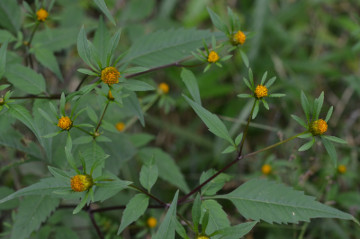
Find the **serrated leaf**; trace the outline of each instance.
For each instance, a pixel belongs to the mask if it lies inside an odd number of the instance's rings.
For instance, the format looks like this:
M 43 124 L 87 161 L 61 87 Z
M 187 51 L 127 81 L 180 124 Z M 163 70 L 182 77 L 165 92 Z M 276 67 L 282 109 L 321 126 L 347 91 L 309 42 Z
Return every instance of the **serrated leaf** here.
M 174 197 L 169 209 L 166 214 L 166 215 L 159 228 L 156 234 L 153 238 L 154 239 L 165 239 L 163 238 L 169 239 L 173 239 L 175 238 L 176 218 L 176 210 L 178 197 L 179 191 L 177 191 Z
M 123 83 L 123 86 L 129 90 L 134 91 L 146 91 L 155 90 L 155 88 L 151 85 L 145 82 L 137 80 L 131 80 L 133 79 L 129 80 L 128 80 Z
M 110 198 L 118 193 L 123 190 L 129 187 L 127 186 L 133 183 L 129 181 L 127 181 L 121 180 L 116 177 L 111 177 L 112 181 L 106 182 L 97 183 L 97 187 L 95 191 L 94 200 L 96 201 L 100 201 L 102 202 L 109 198 Z
M 15 1 L 11 0 L 1 0 L 0 3 L 0 26 L 1 26 L 9 30 L 15 34 L 19 31 L 22 22 L 21 11 L 20 5 Z
M 231 178 L 232 177 L 226 174 L 222 173 L 216 177 L 204 186 L 203 186 L 201 190 L 201 194 L 206 195 L 215 195 L 218 191 L 222 189 L 226 182 L 230 181 Z M 209 169 L 208 171 L 202 173 L 200 177 L 200 185 L 216 173 L 216 170 L 212 169 Z
M 77 40 L 77 50 L 79 55 L 84 62 L 94 70 L 95 70 L 96 72 L 97 68 L 93 66 L 91 59 L 91 50 L 87 39 L 86 34 L 84 27 L 85 26 L 82 26 L 78 35 Z
M 106 16 L 115 26 L 116 24 L 116 23 L 113 17 L 107 7 L 104 1 L 105 0 L 94 0 L 95 3 Z
M 145 126 L 145 121 L 142 109 L 141 108 L 140 103 L 135 93 L 133 92 L 128 91 L 125 93 L 129 93 L 129 96 L 123 99 L 124 105 L 128 105 L 128 106 L 138 118 L 140 122 L 143 127 Z
M 30 68 L 17 64 L 12 64 L 7 67 L 5 75 L 12 84 L 20 90 L 27 93 L 36 95 L 42 93 L 46 92 L 45 85 L 45 80 L 42 75 L 37 73 L 33 70 Z
M 299 151 L 305 151 L 309 149 L 313 146 L 315 142 L 315 138 L 313 137 L 310 141 L 302 145 L 298 150 Z
M 207 211 L 208 213 L 208 218 L 209 216 L 208 224 L 205 231 L 208 236 L 217 230 L 231 226 L 230 225 L 230 224 L 227 214 L 222 208 L 222 207 L 217 201 L 213 200 L 206 200 L 204 201 L 203 201 L 201 206 L 202 210 L 202 219 Z M 217 239 L 221 237 L 219 236 L 214 236 L 210 238 L 213 239 Z M 204 226 L 203 224 L 202 227 Z
M 216 231 L 211 235 L 221 235 L 223 239 L 224 238 L 234 238 L 234 235 L 236 235 L 236 238 L 240 238 L 244 236 L 249 233 L 252 229 L 258 222 L 259 221 L 255 221 L 251 222 L 248 222 L 239 224 L 235 226 L 224 228 Z M 226 236 L 231 236 L 229 237 Z
M 297 191 L 285 185 L 263 179 L 253 179 L 243 184 L 229 194 L 216 196 L 213 198 L 218 198 L 230 200 L 235 205 L 238 210 L 246 219 L 261 220 L 271 223 L 297 223 L 300 221 L 308 221 L 312 218 L 338 218 L 348 220 L 354 220 L 352 215 L 342 212 L 336 209 L 320 203 L 316 201 L 314 197 L 304 195 L 302 191 Z
M 53 52 L 45 48 L 35 48 L 34 53 L 34 54 L 36 58 L 42 65 L 46 67 L 51 71 L 63 82 L 63 77 L 59 67 L 59 65 L 55 56 Z
M 6 43 L 3 43 L 0 49 L 0 79 L 2 78 L 5 73 L 6 65 L 6 54 L 7 50 L 8 42 L 4 42 Z
M 330 157 L 330 159 L 331 159 L 334 166 L 335 167 L 337 167 L 337 155 L 334 145 L 326 138 L 322 136 L 321 135 L 321 140 L 327 152 Z
M 11 235 L 11 239 L 22 239 L 29 238 L 30 234 L 35 230 L 38 230 L 41 225 L 50 215 L 55 209 L 59 205 L 60 201 L 59 199 L 42 195 L 40 196 L 35 196 L 27 197 L 21 201 L 15 221 Z
M 144 148 L 139 151 L 139 155 L 143 162 L 147 161 L 149 157 L 154 157 L 156 165 L 157 165 L 159 174 L 159 177 L 168 182 L 176 186 L 181 190 L 186 193 L 190 191 L 190 190 L 184 178 L 184 177 L 179 168 L 170 155 L 157 148 L 152 148 L 148 147 L 150 148 Z
M 145 162 L 141 169 L 140 174 L 140 182 L 142 186 L 148 190 L 149 193 L 151 189 L 157 180 L 158 176 L 158 167 L 156 166 L 154 158 L 150 158 L 149 162 Z
M 143 194 L 137 194 L 129 201 L 123 213 L 120 226 L 118 230 L 117 235 L 118 235 L 129 225 L 133 222 L 137 220 L 141 215 L 143 215 L 147 208 L 149 203 L 149 197 Z
M 212 22 L 216 28 L 225 33 L 228 33 L 229 32 L 226 25 L 223 22 L 219 16 L 208 7 L 207 6 L 207 10 L 210 16 Z M 215 47 L 214 45 L 213 47 Z
M 187 96 L 183 95 L 185 99 L 190 105 L 201 119 L 204 122 L 211 132 L 217 136 L 226 140 L 231 144 L 234 145 L 234 142 L 231 137 L 226 127 L 222 121 L 218 118 L 218 116 L 208 111 L 200 105 L 188 98 Z
M 189 238 L 186 233 L 186 231 L 182 224 L 176 219 L 175 221 L 176 227 L 176 232 L 184 239 L 189 239 Z
M 185 84 L 189 92 L 193 99 L 197 104 L 201 105 L 201 99 L 198 85 L 197 80 L 195 76 L 192 71 L 185 69 L 187 68 L 182 68 L 181 75 L 182 80 Z
M 66 190 L 70 189 L 70 182 L 65 182 L 61 180 L 54 178 L 47 178 L 40 180 L 40 182 L 31 185 L 27 187 L 23 188 L 4 198 L 0 200 L 0 204 L 10 200 L 21 196 L 36 195 L 48 195 L 52 194 L 53 191 L 62 190 Z
M 166 31 L 157 31 L 139 38 L 130 48 L 128 53 L 121 61 L 121 63 L 130 62 L 134 64 L 146 67 L 155 67 L 172 63 L 179 61 L 190 55 L 193 50 L 202 46 L 202 40 L 205 39 L 207 43 L 210 43 L 212 35 L 214 35 L 219 39 L 225 39 L 225 35 L 221 33 L 217 33 L 213 34 L 207 30 L 183 29 L 173 29 Z

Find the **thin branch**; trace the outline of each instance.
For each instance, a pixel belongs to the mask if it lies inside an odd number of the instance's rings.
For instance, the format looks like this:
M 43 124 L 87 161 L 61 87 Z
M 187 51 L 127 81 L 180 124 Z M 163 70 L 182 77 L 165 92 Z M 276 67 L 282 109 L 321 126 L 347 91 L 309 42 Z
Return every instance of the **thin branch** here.
M 110 101 L 108 100 L 105 107 L 100 119 L 95 130 L 95 134 L 96 133 L 101 125 L 103 119 L 108 108 Z
M 43 96 L 33 95 L 29 95 L 17 97 L 9 97 L 12 99 L 46 99 L 55 100 L 60 99 L 61 95 L 62 94 L 53 94 L 55 95 Z
M 104 239 L 104 236 L 101 231 L 95 220 L 93 213 L 89 210 L 88 213 L 92 223 L 95 228 L 98 235 L 100 239 Z

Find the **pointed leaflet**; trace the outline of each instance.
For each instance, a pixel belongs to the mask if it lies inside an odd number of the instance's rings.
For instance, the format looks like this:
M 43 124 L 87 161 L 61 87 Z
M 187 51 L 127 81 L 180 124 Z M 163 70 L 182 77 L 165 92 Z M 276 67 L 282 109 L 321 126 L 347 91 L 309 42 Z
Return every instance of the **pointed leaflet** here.
M 175 238 L 175 234 L 176 222 L 175 223 L 176 217 L 176 210 L 178 197 L 179 191 L 177 191 L 174 197 L 170 207 L 156 234 L 153 238 L 154 239 L 173 239 Z
M 6 60 L 6 55 L 8 42 L 4 42 L 6 43 L 3 43 L 0 49 L 0 79 L 2 78 L 5 72 Z
M 155 159 L 152 157 L 146 162 L 144 162 L 144 164 L 141 169 L 140 174 L 140 182 L 142 186 L 148 190 L 149 193 L 151 189 L 157 180 L 158 176 L 158 168 L 155 163 Z
M 28 197 L 21 201 L 15 221 L 11 235 L 11 239 L 22 239 L 29 238 L 30 234 L 35 230 L 37 230 L 40 226 L 50 215 L 60 203 L 60 199 L 54 198 L 47 196 L 42 195 L 40 196 L 34 196 Z
M 128 188 L 128 185 L 132 184 L 132 182 L 128 181 L 121 180 L 115 176 L 111 178 L 113 180 L 112 181 L 101 183 L 97 183 L 97 187 L 95 192 L 94 201 L 100 201 L 102 202 L 109 198 L 110 198 L 118 193 L 124 189 Z
M 128 204 L 127 204 L 122 217 L 120 226 L 118 230 L 117 235 L 118 235 L 129 225 L 133 222 L 137 220 L 141 215 L 143 215 L 147 208 L 149 203 L 149 197 L 144 194 L 137 194 L 130 200 Z
M 354 220 L 353 216 L 315 201 L 315 198 L 310 196 L 304 195 L 303 192 L 295 190 L 282 184 L 262 179 L 254 179 L 245 183 L 230 193 L 225 195 L 220 195 L 213 197 L 230 200 L 235 205 L 238 210 L 246 219 L 259 220 L 263 220 L 269 223 L 297 223 L 300 221 L 309 221 L 310 218 L 337 218 L 349 220 Z
M 181 77 L 186 86 L 195 102 L 200 105 L 201 105 L 201 101 L 199 89 L 196 77 L 195 76 L 192 72 L 193 71 L 188 70 L 185 68 L 183 68 L 181 72 Z
M 44 66 L 46 67 L 56 75 L 59 79 L 59 80 L 63 82 L 63 77 L 56 58 L 53 52 L 45 48 L 35 48 L 34 51 L 35 56 L 38 61 Z
M 226 25 L 224 24 L 219 16 L 208 7 L 207 6 L 207 10 L 210 16 L 212 22 L 216 28 L 225 33 L 228 33 L 229 32 Z
M 235 238 L 234 235 L 236 235 L 236 238 L 240 238 L 244 236 L 249 233 L 252 229 L 258 222 L 259 221 L 255 221 L 251 222 L 248 222 L 236 225 L 236 226 L 229 227 L 217 230 L 211 235 L 221 235 L 223 239 L 224 238 Z M 230 237 L 225 237 L 228 236 Z
M 79 55 L 86 64 L 90 66 L 93 70 L 97 70 L 96 69 L 92 64 L 91 57 L 91 50 L 87 39 L 85 29 L 84 31 L 84 26 L 82 26 L 78 35 L 77 42 L 77 50 Z
M 206 125 L 209 129 L 209 131 L 210 131 L 219 137 L 224 139 L 231 143 L 234 146 L 234 142 L 231 137 L 226 127 L 223 122 L 219 119 L 217 115 L 213 114 L 207 110 L 197 103 L 188 98 L 187 96 L 183 95 L 185 99 L 190 105 L 201 119 Z
M 113 17 L 107 7 L 104 1 L 105 0 L 94 0 L 94 1 L 96 4 L 106 16 L 115 26 L 116 24 L 116 23 Z
M 334 145 L 325 137 L 321 136 L 321 140 L 327 152 L 330 157 L 330 158 L 332 161 L 334 166 L 336 167 L 337 165 L 337 155 Z
M 230 226 L 230 221 L 229 223 L 228 217 L 226 213 L 222 208 L 222 207 L 217 201 L 213 200 L 205 200 L 207 201 L 203 201 L 201 206 L 202 210 L 202 217 L 203 219 L 206 212 L 207 210 L 209 213 L 209 218 L 208 225 L 206 228 L 206 234 L 210 234 L 220 229 L 225 228 Z M 210 237 L 213 239 L 221 238 L 218 236 L 213 236 L 215 237 Z M 204 227 L 204 225 L 201 226 Z

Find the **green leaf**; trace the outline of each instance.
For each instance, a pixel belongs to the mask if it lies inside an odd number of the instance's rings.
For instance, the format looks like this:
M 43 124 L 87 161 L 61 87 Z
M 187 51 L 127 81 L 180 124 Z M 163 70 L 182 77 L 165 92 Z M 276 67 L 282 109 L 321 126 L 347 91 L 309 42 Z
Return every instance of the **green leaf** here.
M 0 49 L 0 79 L 2 78 L 5 73 L 6 65 L 6 54 L 7 50 L 8 42 L 4 42 L 6 43 L 3 43 Z
M 252 222 L 248 222 L 239 224 L 235 226 L 224 228 L 216 231 L 211 235 L 220 235 L 224 237 L 225 236 L 233 236 L 236 235 L 236 238 L 240 238 L 244 236 L 249 233 L 252 229 L 258 222 L 259 221 L 254 221 Z M 232 238 L 234 237 L 230 237 Z
M 176 227 L 176 232 L 184 239 L 189 239 L 189 238 L 186 233 L 186 231 L 182 224 L 176 219 L 175 221 Z
M 101 10 L 111 22 L 115 25 L 116 25 L 116 23 L 113 17 L 107 7 L 104 1 L 105 0 L 94 0 L 95 3 Z
M 31 185 L 27 187 L 23 188 L 8 196 L 0 200 L 0 204 L 15 198 L 23 196 L 34 195 L 51 195 L 53 191 L 62 190 L 69 190 L 70 188 L 70 181 L 68 182 L 54 178 L 47 178 L 40 180 L 40 182 Z
M 121 61 L 121 63 L 130 62 L 134 64 L 146 67 L 154 67 L 171 64 L 183 59 L 190 55 L 193 50 L 202 46 L 202 40 L 205 39 L 208 45 L 209 44 L 213 35 L 214 35 L 219 39 L 223 39 L 226 37 L 221 33 L 217 33 L 213 34 L 207 30 L 183 29 L 173 29 L 166 31 L 157 31 L 139 38 L 130 48 L 128 53 Z
M 249 78 L 252 88 L 250 89 L 255 89 L 255 87 L 253 77 L 253 73 L 251 68 L 248 69 L 248 74 Z
M 298 150 L 299 151 L 305 151 L 309 149 L 313 146 L 315 142 L 315 138 L 313 136 L 312 139 L 308 142 L 302 145 Z
M 235 139 L 235 144 L 238 145 L 239 145 L 243 137 L 243 133 L 240 133 Z
M 249 81 L 244 77 L 243 76 L 243 80 L 247 87 L 252 91 L 253 91 L 253 88 Z
M 280 93 L 273 93 L 268 96 L 269 97 L 274 98 L 278 98 L 286 96 L 286 94 Z
M 60 200 L 56 198 L 49 197 L 47 196 L 42 195 L 36 196 L 27 197 L 23 200 L 21 202 L 16 216 L 11 235 L 11 239 L 22 239 L 29 238 L 31 233 L 36 230 L 38 230 L 41 225 L 51 214 L 59 204 Z
M 118 236 L 128 225 L 137 220 L 142 215 L 143 215 L 147 208 L 149 203 L 149 197 L 143 194 L 137 194 L 128 202 L 122 216 L 121 223 L 117 233 Z
M 315 119 L 318 119 L 321 111 L 322 105 L 323 107 L 324 96 L 324 92 L 322 92 L 318 98 L 317 101 L 317 107 L 313 110 L 316 110 L 315 115 Z
M 127 181 L 121 180 L 114 176 L 115 177 L 111 177 L 112 181 L 101 183 L 96 183 L 97 187 L 95 193 L 94 200 L 96 201 L 100 201 L 102 202 L 112 197 L 121 191 L 129 187 L 127 186 L 133 183 L 129 181 Z
M 115 50 L 118 45 L 120 39 L 121 33 L 122 32 L 120 28 L 113 36 L 110 40 L 107 46 L 106 52 L 107 54 L 107 65 L 112 65 L 112 61 Z M 121 58 L 124 55 L 120 55 Z M 116 61 L 115 64 L 117 63 Z
M 123 83 L 123 86 L 129 90 L 134 91 L 146 91 L 155 90 L 155 88 L 151 85 L 145 82 L 137 80 L 131 80 L 133 79 L 129 80 L 128 80 Z
M 347 144 L 347 141 L 344 140 L 340 138 L 333 136 L 323 135 L 320 137 L 326 138 L 328 140 L 338 143 L 343 144 Z
M 51 174 L 56 178 L 69 181 L 71 177 L 69 174 L 59 169 L 54 167 L 48 166 L 48 168 Z
M 312 133 L 309 132 L 309 133 L 302 134 L 296 137 L 298 138 L 305 139 L 306 138 L 313 137 Z
M 261 100 L 264 106 L 267 110 L 269 110 L 269 106 L 265 99 L 263 97 Z
M 77 50 L 79 55 L 84 62 L 94 70 L 97 71 L 97 68 L 93 66 L 91 59 L 91 50 L 87 39 L 86 34 L 84 27 L 83 25 L 78 35 L 77 42 Z
M 205 231 L 207 235 L 209 235 L 214 232 L 220 229 L 225 228 L 230 226 L 230 223 L 227 214 L 222 208 L 222 207 L 217 201 L 213 200 L 207 200 L 203 201 L 201 206 L 202 210 L 202 217 L 204 217 L 207 211 L 209 216 L 208 224 Z M 213 236 L 215 237 L 211 237 L 212 239 L 216 239 L 221 237 Z M 204 225 L 201 226 L 204 227 Z
M 141 169 L 140 174 L 140 182 L 142 186 L 148 190 L 149 193 L 151 189 L 157 180 L 158 176 L 158 167 L 156 166 L 154 158 L 152 157 L 146 162 L 144 164 Z
M 276 77 L 273 77 L 269 79 L 269 80 L 265 85 L 265 87 L 270 88 L 276 80 Z
M 197 193 L 196 197 L 193 203 L 192 210 L 192 221 L 193 219 L 194 228 L 195 232 L 198 232 L 198 227 L 200 222 L 201 216 L 201 197 L 199 193 Z
M 282 184 L 262 179 L 253 179 L 243 184 L 229 194 L 216 196 L 213 198 L 218 198 L 230 200 L 236 207 L 241 215 L 248 219 L 265 221 L 269 223 L 297 223 L 300 221 L 308 221 L 312 218 L 338 218 L 348 220 L 354 220 L 352 215 L 342 212 L 336 209 L 320 203 L 316 201 L 314 197 L 304 195 L 303 192 L 295 190 Z
M 299 117 L 295 115 L 291 115 L 292 118 L 298 123 L 305 128 L 308 128 L 308 125 Z
M 259 111 L 259 102 L 261 101 L 257 100 L 256 99 L 255 105 L 252 116 L 252 119 L 255 119 Z
M 334 145 L 326 138 L 322 136 L 321 135 L 321 140 L 327 152 L 330 157 L 330 159 L 331 159 L 334 166 L 335 167 L 337 167 L 337 155 Z
M 231 144 L 234 145 L 234 142 L 231 137 L 226 127 L 222 121 L 218 118 L 218 116 L 208 111 L 200 105 L 188 98 L 187 96 L 183 95 L 185 99 L 190 105 L 201 119 L 206 125 L 209 129 L 209 131 L 216 135 L 217 136 L 226 140 Z
M 124 105 L 127 105 L 138 118 L 140 122 L 143 127 L 145 126 L 145 121 L 142 109 L 141 108 L 140 103 L 135 93 L 133 92 L 128 91 L 125 93 L 129 93 L 129 96 L 123 99 Z
M 242 98 L 252 98 L 253 96 L 249 94 L 238 94 L 237 97 Z M 244 77 L 244 79 L 245 79 L 245 78 Z
M 309 102 L 306 96 L 302 90 L 301 95 L 301 104 L 305 114 L 306 115 L 307 123 L 309 123 L 310 109 L 311 111 L 310 107 Z
M 331 116 L 333 112 L 333 106 L 331 106 L 328 111 L 326 116 L 325 121 L 328 122 L 331 117 Z
M 10 32 L 6 30 L 0 29 L 0 43 L 4 43 L 8 42 L 8 43 L 16 41 L 16 39 Z
M 90 191 L 86 192 L 85 196 L 82 198 L 80 202 L 77 206 L 73 211 L 73 214 L 75 214 L 79 213 L 86 204 L 88 200 L 88 199 L 90 193 L 88 192 Z
M 249 68 L 249 61 L 247 55 L 241 50 L 240 49 L 240 53 L 243 61 L 246 67 Z
M 139 155 L 143 162 L 147 162 L 149 157 L 154 157 L 157 168 L 158 166 L 159 177 L 168 182 L 176 186 L 181 190 L 186 193 L 190 191 L 190 190 L 185 180 L 183 175 L 180 170 L 178 166 L 175 162 L 174 159 L 172 159 L 170 155 L 157 148 L 152 148 L 148 147 L 150 148 L 144 148 L 139 151 Z
M 261 82 L 261 85 L 264 85 L 265 81 L 266 81 L 267 75 L 268 74 L 267 71 L 263 74 Z
M 218 191 L 222 189 L 226 182 L 230 181 L 231 178 L 232 177 L 226 174 L 222 173 L 216 177 L 204 186 L 203 186 L 201 190 L 201 194 L 206 195 L 215 195 Z M 208 171 L 202 173 L 200 179 L 200 185 L 216 173 L 217 171 L 213 169 L 209 169 Z
M 73 28 L 48 28 L 42 31 L 37 31 L 33 39 L 32 47 L 33 46 L 37 48 L 46 49 L 47 49 L 53 52 L 57 52 L 63 50 L 63 49 L 67 49 L 77 43 L 76 42 L 76 41 L 78 33 L 78 28 L 77 26 Z
M 230 153 L 236 151 L 237 148 L 235 146 L 231 145 L 229 146 L 222 151 L 221 153 L 224 154 Z
M 166 214 L 166 215 L 153 239 L 165 239 L 163 238 L 170 239 L 175 239 L 175 234 L 176 222 L 176 210 L 178 197 L 179 191 L 177 191 L 174 197 L 169 209 Z
M 11 0 L 1 0 L 0 3 L 0 26 L 1 26 L 11 31 L 12 33 L 17 34 L 20 28 L 22 20 L 21 13 L 20 5 L 15 1 Z
M 227 27 L 223 22 L 219 16 L 208 7 L 207 6 L 207 10 L 210 16 L 212 22 L 216 28 L 225 33 L 228 33 L 229 32 Z M 214 45 L 213 47 L 215 47 Z
M 47 49 L 43 48 L 35 48 L 34 51 L 35 56 L 38 61 L 44 66 L 46 67 L 51 71 L 63 82 L 63 77 L 59 67 L 59 65 L 55 56 L 53 52 Z
M 7 77 L 10 83 L 11 82 L 16 87 L 24 92 L 37 95 L 38 94 L 43 93 L 46 91 L 45 86 L 45 80 L 42 75 L 37 73 L 33 70 L 30 68 L 17 64 L 12 64 L 8 66 L 7 67 L 5 77 Z
M 198 85 L 197 80 L 195 76 L 192 71 L 185 69 L 187 68 L 182 68 L 181 75 L 182 80 L 185 84 L 189 92 L 193 99 L 197 104 L 201 105 L 201 99 Z

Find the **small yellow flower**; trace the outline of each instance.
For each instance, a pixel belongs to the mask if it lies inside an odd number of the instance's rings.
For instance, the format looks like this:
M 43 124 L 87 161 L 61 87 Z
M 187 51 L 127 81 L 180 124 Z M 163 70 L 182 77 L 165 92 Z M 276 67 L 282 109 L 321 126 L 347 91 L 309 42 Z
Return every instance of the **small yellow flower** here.
M 92 187 L 93 183 L 93 180 L 91 176 L 89 175 L 76 175 L 71 178 L 71 186 L 72 190 L 78 192 L 82 192 L 87 190 Z
M 0 98 L 0 106 L 4 104 L 5 102 L 3 98 L 1 96 Z
M 346 173 L 347 169 L 345 165 L 339 165 L 337 169 L 340 174 L 342 174 Z
M 207 236 L 201 235 L 202 236 L 198 236 L 197 239 L 211 239 Z
M 268 164 L 264 164 L 261 169 L 261 170 L 264 175 L 269 175 L 271 173 L 272 169 L 272 167 Z
M 218 61 L 219 60 L 219 56 L 218 55 L 215 51 L 211 51 L 208 56 L 207 62 L 208 61 L 210 63 L 214 63 Z
M 257 85 L 257 86 L 254 92 L 257 99 L 258 97 L 258 99 L 268 96 L 268 90 L 266 86 L 261 85 Z
M 325 133 L 327 131 L 328 127 L 327 122 L 322 119 L 318 119 L 320 120 L 317 120 L 311 123 L 310 128 L 311 133 L 314 135 L 321 135 Z
M 246 39 L 246 35 L 241 31 L 239 30 L 238 32 L 233 35 L 233 41 L 236 45 L 241 44 L 241 45 L 245 43 Z
M 163 82 L 159 84 L 158 89 L 159 93 L 163 94 L 167 94 L 169 91 L 169 85 L 166 83 Z
M 49 14 L 48 13 L 45 9 L 41 8 L 42 9 L 39 9 L 36 13 L 38 21 L 45 21 L 47 18 Z
M 72 122 L 68 116 L 62 116 L 58 121 L 58 122 L 57 126 L 64 130 L 69 130 L 71 128 L 72 124 Z
M 109 85 L 111 85 L 119 82 L 120 72 L 114 67 L 107 67 L 101 71 L 101 80 L 105 83 Z
M 125 124 L 122 122 L 118 122 L 115 127 L 116 127 L 117 130 L 121 132 L 125 129 Z
M 110 100 L 114 100 L 114 98 L 112 94 L 111 90 L 109 90 L 108 95 L 108 99 Z
M 149 228 L 153 228 L 156 227 L 157 223 L 157 219 L 153 217 L 151 217 L 147 219 L 147 225 Z

